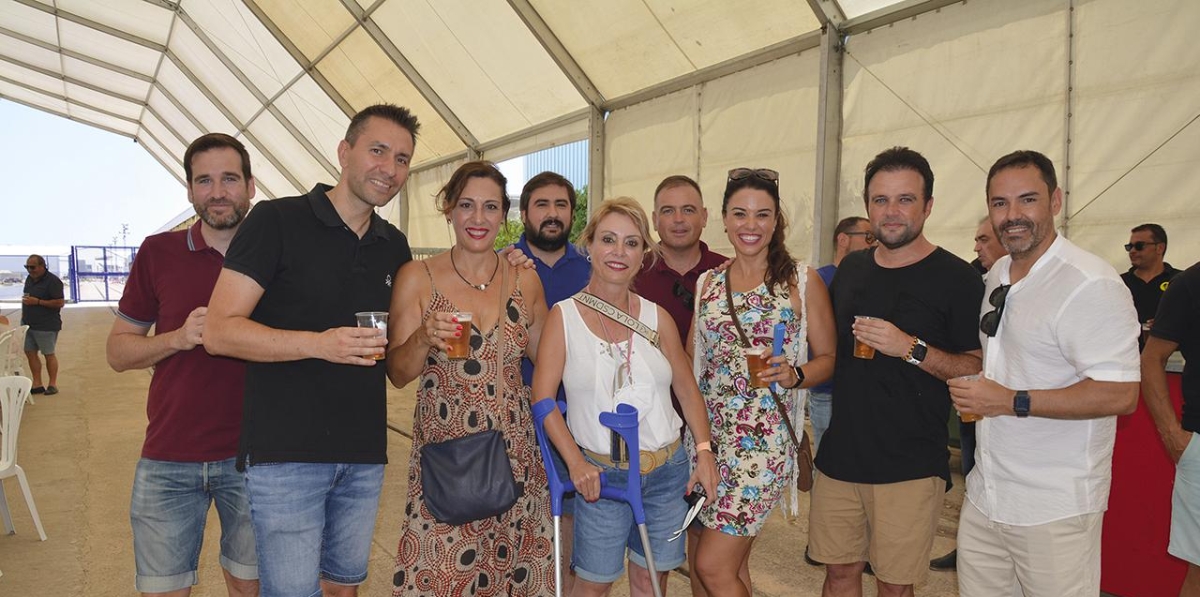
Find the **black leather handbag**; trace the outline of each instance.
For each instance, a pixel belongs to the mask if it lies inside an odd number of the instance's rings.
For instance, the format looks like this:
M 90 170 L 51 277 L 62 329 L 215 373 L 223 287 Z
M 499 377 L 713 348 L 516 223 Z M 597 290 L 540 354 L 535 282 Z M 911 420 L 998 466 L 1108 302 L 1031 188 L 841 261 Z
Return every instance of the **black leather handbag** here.
M 523 488 L 516 484 L 502 431 L 490 429 L 462 437 L 423 445 L 420 457 L 422 491 L 426 508 L 437 521 L 453 525 L 461 525 L 499 515 L 509 510 L 523 493 Z M 500 280 L 499 343 L 496 353 L 496 396 L 503 396 L 504 388 L 503 362 L 505 346 L 505 332 L 504 328 L 506 288 L 504 273 Z
M 426 508 L 437 521 L 453 525 L 460 525 L 499 515 L 510 510 L 522 493 L 515 482 L 503 435 L 499 430 L 493 429 L 446 441 L 425 445 L 421 450 L 422 486 Z

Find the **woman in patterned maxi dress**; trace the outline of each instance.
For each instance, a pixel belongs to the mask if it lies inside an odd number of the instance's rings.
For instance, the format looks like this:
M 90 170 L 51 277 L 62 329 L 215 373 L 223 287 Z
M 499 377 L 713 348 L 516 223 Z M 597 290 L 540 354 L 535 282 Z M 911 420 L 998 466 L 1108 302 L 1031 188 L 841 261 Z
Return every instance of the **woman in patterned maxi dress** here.
M 774 326 L 782 322 L 786 327 L 783 355 L 771 358 L 776 367 L 767 369 L 758 380 L 777 384 L 778 395 L 799 433 L 803 431 L 802 389 L 823 382 L 832 375 L 835 338 L 832 309 L 826 288 L 814 270 L 791 259 L 785 245 L 786 221 L 779 209 L 778 174 L 771 170 L 739 168 L 730 171 L 722 206 L 723 220 L 736 257 L 725 271 L 704 274 L 699 278 L 692 346 L 699 386 L 708 407 L 719 476 L 717 493 L 701 511 L 699 519 L 704 526 L 696 549 L 697 572 L 709 596 L 750 596 L 748 560 L 753 540 L 793 479 L 795 448 L 769 389 L 752 387 L 741 337 L 731 319 L 730 308 L 752 346 L 772 347 Z M 810 346 L 814 358 L 807 360 Z
M 470 162 L 459 168 L 442 191 L 442 208 L 455 232 L 457 242 L 451 250 L 425 260 L 407 263 L 398 273 L 391 309 L 392 327 L 388 355 L 389 377 L 399 388 L 419 377 L 406 505 L 393 582 L 395 596 L 539 596 L 553 594 L 552 531 L 547 483 L 534 434 L 527 387 L 521 383 L 520 364 L 523 355 L 533 356 L 547 308 L 537 275 L 523 274 L 496 255 L 491 246 L 508 210 L 504 176 L 489 162 Z M 424 445 L 457 438 L 489 429 L 502 431 L 520 496 L 513 507 L 501 515 L 457 526 L 436 521 L 424 501 L 420 452 Z M 458 334 L 470 335 L 470 351 L 467 359 L 449 360 L 446 339 Z M 473 322 L 457 323 L 456 312 L 472 312 Z

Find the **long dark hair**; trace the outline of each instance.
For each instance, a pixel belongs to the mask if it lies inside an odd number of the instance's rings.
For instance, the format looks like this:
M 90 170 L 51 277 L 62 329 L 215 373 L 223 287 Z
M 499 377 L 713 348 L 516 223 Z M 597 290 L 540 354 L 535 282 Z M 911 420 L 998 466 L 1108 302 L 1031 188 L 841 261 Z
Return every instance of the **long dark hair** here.
M 731 197 L 738 191 L 747 188 L 761 190 L 767 193 L 773 200 L 776 213 L 776 225 L 772 236 L 768 244 L 768 265 L 765 277 L 768 292 L 774 295 L 778 286 L 790 284 L 794 281 L 798 282 L 796 265 L 786 246 L 787 219 L 781 208 L 781 201 L 777 182 L 768 180 L 756 175 L 751 175 L 740 179 L 728 181 L 723 195 L 722 214 L 724 215 Z

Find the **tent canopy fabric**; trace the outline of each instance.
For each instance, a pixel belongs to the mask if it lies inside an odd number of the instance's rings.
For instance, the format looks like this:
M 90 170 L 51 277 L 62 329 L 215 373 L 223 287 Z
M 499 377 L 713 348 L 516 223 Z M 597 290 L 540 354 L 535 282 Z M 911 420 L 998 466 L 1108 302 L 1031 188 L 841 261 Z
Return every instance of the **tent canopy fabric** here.
M 830 255 L 829 233 L 839 217 L 862 214 L 860 169 L 878 150 L 908 144 L 928 156 L 937 175 L 935 213 L 926 228 L 932 240 L 968 257 L 975 224 L 984 213 L 984 177 L 994 159 L 1014 149 L 1038 149 L 1054 160 L 1068 198 L 1059 224 L 1077 242 L 1119 265 L 1130 226 L 1155 220 L 1183 233 L 1198 223 L 1200 212 L 1183 192 L 1200 182 L 1200 50 L 1175 32 L 1181 24 L 1200 22 L 1200 2 L 1176 0 L 603 0 L 0 0 L 0 97 L 133 138 L 182 183 L 184 148 L 197 135 L 211 131 L 230 132 L 246 142 L 262 197 L 291 196 L 338 175 L 336 148 L 353 113 L 379 101 L 408 106 L 423 126 L 406 195 L 386 211 L 419 245 L 444 246 L 450 239 L 429 197 L 461 162 L 480 157 L 497 160 L 581 139 L 590 140 L 593 197 L 631 195 L 649 207 L 656 182 L 668 174 L 685 173 L 701 182 L 711 214 L 704 238 L 716 248 L 729 247 L 720 227 L 720 191 L 728 167 L 751 165 L 777 168 L 791 226 L 789 244 L 797 254 L 820 262 Z M 1188 264 L 1200 255 L 1200 235 L 1176 234 L 1170 251 Z

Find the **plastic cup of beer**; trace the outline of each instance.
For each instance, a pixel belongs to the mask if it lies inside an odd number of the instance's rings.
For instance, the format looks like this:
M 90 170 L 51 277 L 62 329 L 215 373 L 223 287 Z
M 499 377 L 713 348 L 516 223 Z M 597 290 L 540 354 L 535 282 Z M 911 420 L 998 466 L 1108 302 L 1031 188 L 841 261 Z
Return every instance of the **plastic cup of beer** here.
M 471 348 L 470 343 L 471 330 L 473 314 L 469 312 L 457 312 L 453 315 L 462 328 L 460 335 L 456 337 L 446 338 L 448 344 L 447 357 L 452 360 L 460 360 L 469 358 Z
M 873 359 L 877 350 L 855 337 L 854 344 L 853 356 L 857 358 L 866 359 Z M 871 320 L 876 319 L 875 317 L 865 316 L 855 316 L 855 320 Z
M 381 330 L 381 335 L 386 337 L 387 332 L 388 312 L 359 312 L 355 314 L 357 321 L 357 326 L 365 328 L 373 328 Z M 380 352 L 369 357 L 377 361 L 385 359 L 386 347 L 382 347 Z
M 982 415 L 957 412 L 963 423 L 973 423 L 981 420 L 984 418 Z M 980 379 L 980 377 L 977 373 L 972 375 L 962 376 L 953 379 L 963 381 L 976 381 Z
M 764 346 L 756 346 L 746 349 L 745 353 L 747 361 L 748 374 L 751 387 L 762 388 L 769 387 L 769 382 L 761 381 L 760 374 L 771 366 L 768 362 L 771 356 L 770 349 Z

